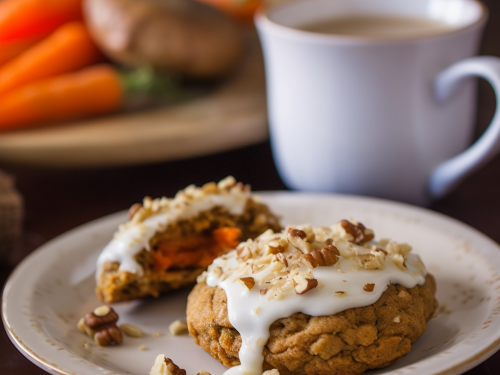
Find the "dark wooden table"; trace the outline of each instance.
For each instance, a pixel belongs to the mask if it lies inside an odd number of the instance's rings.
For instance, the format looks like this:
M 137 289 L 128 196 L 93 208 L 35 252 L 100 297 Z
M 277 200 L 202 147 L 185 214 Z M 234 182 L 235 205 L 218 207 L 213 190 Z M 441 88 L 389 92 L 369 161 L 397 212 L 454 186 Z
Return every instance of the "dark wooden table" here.
M 252 186 L 254 190 L 281 190 L 285 188 L 274 167 L 269 144 L 265 143 L 245 148 L 194 159 L 149 165 L 95 169 L 36 169 L 25 167 L 0 166 L 4 170 L 15 177 L 17 186 L 24 198 L 25 206 L 24 234 L 20 248 L 6 262 L 0 263 L 0 286 L 4 282 L 17 263 L 43 243 L 72 228 L 105 215 L 128 208 L 131 203 L 141 201 L 144 195 L 159 196 L 172 196 L 179 189 L 191 183 L 202 184 L 207 181 L 218 180 L 230 174 Z M 431 209 L 449 215 L 478 229 L 496 241 L 500 243 L 500 157 L 496 157 L 490 164 L 475 174 L 448 196 L 433 205 Z M 27 360 L 11 343 L 3 329 L 0 329 L 0 375 L 42 375 L 46 373 Z M 482 54 L 500 56 L 500 0 L 485 0 L 490 10 L 490 18 L 482 48 Z M 491 88 L 481 82 L 479 93 L 478 134 L 484 129 L 490 120 L 495 108 L 495 101 Z M 482 364 L 469 371 L 467 375 L 491 375 L 500 373 L 500 351 Z

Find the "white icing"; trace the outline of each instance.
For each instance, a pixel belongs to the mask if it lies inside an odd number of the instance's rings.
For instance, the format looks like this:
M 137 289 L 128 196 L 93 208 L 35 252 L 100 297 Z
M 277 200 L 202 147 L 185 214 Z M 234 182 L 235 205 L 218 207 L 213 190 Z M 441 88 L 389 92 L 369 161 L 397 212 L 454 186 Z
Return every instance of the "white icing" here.
M 301 275 L 311 271 L 319 286 L 302 295 L 296 294 L 293 286 L 285 284 L 283 297 L 277 300 L 267 294 L 262 296 L 259 291 L 270 286 L 269 281 L 276 273 L 272 266 L 266 267 L 261 271 L 251 273 L 251 264 L 258 260 L 252 259 L 242 262 L 237 256 L 236 250 L 216 259 L 205 274 L 207 286 L 219 286 L 226 292 L 228 317 L 234 328 L 241 334 L 242 342 L 239 357 L 241 364 L 226 371 L 224 375 L 261 375 L 263 359 L 262 351 L 268 340 L 270 325 L 278 319 L 290 316 L 299 312 L 313 316 L 331 315 L 351 308 L 362 307 L 375 303 L 390 284 L 399 284 L 409 289 L 425 282 L 426 270 L 417 254 L 405 254 L 403 259 L 407 268 L 398 266 L 399 256 L 412 249 L 405 244 L 399 249 L 397 243 L 385 246 L 373 241 L 367 243 L 368 247 L 357 245 L 347 241 L 337 225 L 326 235 L 333 237 L 334 242 L 341 254 L 337 263 L 332 266 L 324 266 L 311 269 L 301 269 Z M 357 255 L 371 253 L 375 247 L 383 249 L 389 248 L 389 252 L 383 259 L 383 269 L 366 269 L 359 266 Z M 238 279 L 250 276 L 255 279 L 255 286 L 250 290 Z M 252 244 L 267 243 L 273 240 L 273 235 L 263 235 Z M 373 292 L 368 292 L 364 290 L 365 284 L 375 284 Z M 290 245 L 285 255 L 297 250 Z M 340 296 L 339 291 L 346 292 Z M 238 248 L 244 246 L 243 242 Z
M 234 183 L 228 187 L 220 189 L 213 193 L 205 193 L 199 188 L 189 187 L 182 191 L 173 199 L 162 198 L 151 201 L 145 200 L 150 213 L 142 220 L 131 220 L 120 227 L 109 244 L 104 248 L 98 258 L 96 277 L 98 278 L 102 271 L 102 265 L 107 262 L 116 262 L 120 263 L 119 270 L 142 275 L 143 271 L 141 266 L 135 261 L 134 256 L 143 249 L 150 250 L 150 241 L 156 233 L 163 230 L 175 221 L 190 219 L 205 211 L 208 211 L 216 207 L 222 207 L 235 216 L 242 214 L 246 203 L 250 196 L 250 190 Z

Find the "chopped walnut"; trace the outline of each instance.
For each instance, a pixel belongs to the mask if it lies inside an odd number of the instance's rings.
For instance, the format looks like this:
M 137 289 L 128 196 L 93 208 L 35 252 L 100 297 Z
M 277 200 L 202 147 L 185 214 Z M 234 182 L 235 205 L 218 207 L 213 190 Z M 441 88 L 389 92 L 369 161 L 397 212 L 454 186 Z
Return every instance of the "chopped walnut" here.
M 366 283 L 363 288 L 364 291 L 369 292 L 373 292 L 375 285 L 376 284 L 370 283 Z
M 138 338 L 143 336 L 142 330 L 141 329 L 130 324 L 125 324 L 127 323 L 119 325 L 120 330 L 128 336 Z
M 305 254 L 310 253 L 311 249 L 311 245 L 310 243 L 306 241 L 307 235 L 304 231 L 297 229 L 293 228 L 289 228 L 287 232 L 287 239 L 290 244 L 291 245 L 300 251 Z
M 317 279 L 313 278 L 307 278 L 301 275 L 296 275 L 293 279 L 295 292 L 301 295 L 306 293 L 312 289 L 316 288 L 318 286 L 318 282 Z
M 361 268 L 370 269 L 384 269 L 385 267 L 385 254 L 382 252 L 378 252 L 374 251 L 376 252 L 365 254 L 360 254 L 358 257 L 358 261 L 359 265 Z
M 305 267 L 312 269 L 318 267 L 319 264 L 315 257 L 311 254 L 313 253 L 307 253 L 309 254 L 304 254 L 300 257 L 300 261 L 304 264 L 307 266 Z M 313 252 L 317 251 L 318 250 L 314 250 Z
M 372 230 L 368 229 L 361 223 L 353 223 L 347 220 L 340 220 L 340 224 L 345 231 L 347 233 L 352 236 L 353 240 L 352 241 L 357 244 L 361 244 L 369 241 L 374 238 L 374 234 Z
M 399 243 L 392 241 L 386 245 L 386 249 L 387 253 L 392 254 L 397 254 L 403 256 L 401 257 L 405 257 L 411 252 L 412 248 L 411 246 L 405 243 Z
M 132 205 L 128 211 L 128 220 L 132 220 L 132 219 L 134 216 L 143 206 L 141 203 L 136 203 Z
M 255 285 L 255 281 L 253 277 L 242 277 L 244 278 L 240 278 L 240 281 L 249 289 L 247 290 L 252 290 Z
M 400 254 L 392 254 L 390 257 L 393 263 L 399 268 L 404 271 L 405 270 L 407 269 L 405 262 L 405 258 Z
M 186 371 L 182 369 L 175 365 L 171 359 L 167 358 L 162 354 L 158 355 L 152 368 L 149 375 L 186 375 Z
M 180 335 L 188 332 L 188 327 L 186 323 L 179 320 L 176 320 L 169 325 L 169 330 L 172 335 Z

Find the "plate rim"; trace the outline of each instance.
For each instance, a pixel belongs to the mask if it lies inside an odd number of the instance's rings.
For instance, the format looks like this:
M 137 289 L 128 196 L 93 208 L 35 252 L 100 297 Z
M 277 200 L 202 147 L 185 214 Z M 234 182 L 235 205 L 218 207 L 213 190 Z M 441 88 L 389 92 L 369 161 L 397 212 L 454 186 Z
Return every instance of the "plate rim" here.
M 54 375 L 75 375 L 75 373 L 60 368 L 55 364 L 41 357 L 19 338 L 9 322 L 6 309 L 7 299 L 9 291 L 16 282 L 18 275 L 46 250 L 52 248 L 55 244 L 84 230 L 89 230 L 104 222 L 126 218 L 126 210 L 121 210 L 95 219 L 77 226 L 54 237 L 34 250 L 19 262 L 7 278 L 2 290 L 1 307 L 1 315 L 4 328 L 11 342 L 28 360 L 43 370 Z M 470 233 L 500 250 L 500 244 L 470 225 L 452 217 L 425 207 L 416 206 L 409 204 L 380 198 L 343 194 L 306 192 L 277 190 L 279 191 L 253 191 L 255 195 L 267 199 L 271 199 L 276 196 L 300 196 L 304 199 L 311 198 L 317 199 L 324 198 L 357 203 L 364 202 L 380 206 L 412 212 L 434 218 L 442 222 L 446 222 L 455 227 L 461 227 Z M 428 375 L 454 375 L 465 372 L 481 363 L 497 352 L 500 348 L 500 331 L 494 340 L 479 352 L 461 361 L 442 371 L 434 372 Z

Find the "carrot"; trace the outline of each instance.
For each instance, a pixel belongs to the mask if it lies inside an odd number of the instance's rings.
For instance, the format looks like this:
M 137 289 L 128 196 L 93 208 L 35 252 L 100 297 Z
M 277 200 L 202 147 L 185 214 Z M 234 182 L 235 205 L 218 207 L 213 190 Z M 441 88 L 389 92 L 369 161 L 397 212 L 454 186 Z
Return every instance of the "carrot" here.
M 124 94 L 120 76 L 115 69 L 107 65 L 96 65 L 80 71 L 66 74 L 31 83 L 11 91 L 0 97 L 0 130 L 5 130 L 30 126 L 52 121 L 60 121 L 79 118 L 87 116 L 107 113 L 115 111 L 121 106 Z
M 206 3 L 220 10 L 228 15 L 244 24 L 253 24 L 253 17 L 255 12 L 262 2 L 262 0 L 198 0 L 198 1 Z
M 82 0 L 2 0 L 0 3 L 0 41 L 11 41 L 16 39 L 29 38 L 35 36 L 45 35 L 53 31 L 65 23 L 83 19 L 82 14 Z
M 16 57 L 30 48 L 40 41 L 44 36 L 36 36 L 34 37 L 19 39 L 14 40 L 5 42 L 0 42 L 0 66 Z
M 233 248 L 237 246 L 239 242 L 239 239 L 241 235 L 241 230 L 237 228 L 233 227 L 221 227 L 213 231 L 213 236 L 216 242 L 221 246 L 225 248 Z
M 192 267 L 208 267 L 216 257 L 235 247 L 239 242 L 238 240 L 241 234 L 240 229 L 231 227 L 222 227 L 214 230 L 211 234 L 194 234 L 176 239 L 165 241 L 159 243 L 155 252 L 153 253 L 154 267 L 153 271 L 157 273 L 162 272 L 173 267 L 177 268 Z
M 61 27 L 48 37 L 7 63 L 0 68 L 0 95 L 6 92 L 29 82 L 80 69 L 97 61 L 101 58 L 100 53 L 91 38 L 83 23 L 79 22 L 72 22 Z

